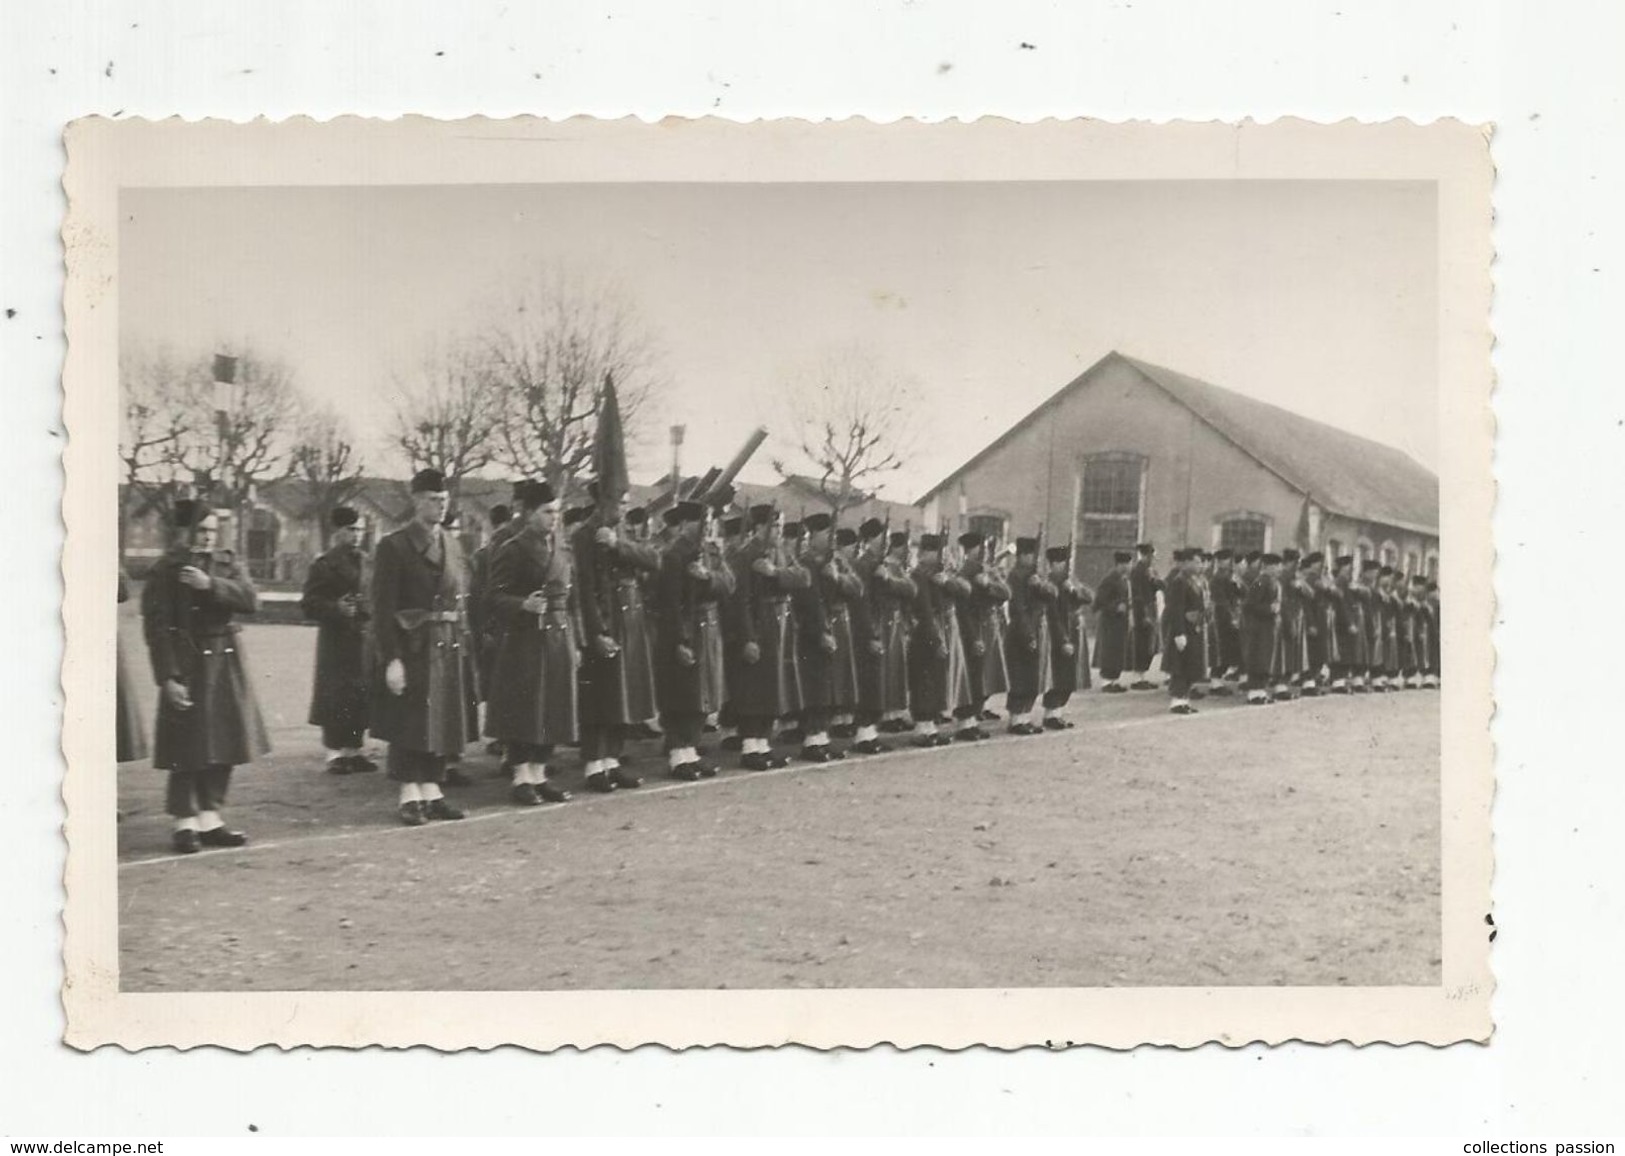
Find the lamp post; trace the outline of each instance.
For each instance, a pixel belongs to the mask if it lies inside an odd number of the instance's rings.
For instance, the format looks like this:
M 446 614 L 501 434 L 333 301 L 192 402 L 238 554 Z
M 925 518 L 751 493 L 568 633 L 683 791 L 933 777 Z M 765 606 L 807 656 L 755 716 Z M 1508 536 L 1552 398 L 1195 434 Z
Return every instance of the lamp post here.
M 681 463 L 681 449 L 686 431 L 686 425 L 676 424 L 670 427 L 670 435 L 672 450 L 671 486 L 673 499 L 677 498 L 680 493 L 682 484 Z

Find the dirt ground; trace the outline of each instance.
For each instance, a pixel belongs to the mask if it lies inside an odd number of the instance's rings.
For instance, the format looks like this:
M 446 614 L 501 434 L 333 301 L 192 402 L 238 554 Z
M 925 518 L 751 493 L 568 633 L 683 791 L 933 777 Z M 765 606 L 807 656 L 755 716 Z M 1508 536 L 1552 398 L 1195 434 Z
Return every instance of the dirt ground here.
M 1209 700 L 1198 717 L 1169 717 L 1164 694 L 1084 695 L 1073 705 L 1074 731 L 754 774 L 727 769 L 713 782 L 674 785 L 656 777 L 660 754 L 647 744 L 633 748 L 650 781 L 642 790 L 525 811 L 509 807 L 492 757 L 471 751 L 472 786 L 453 792 L 470 819 L 411 830 L 395 823 L 393 787 L 379 775 L 337 778 L 323 773 L 317 732 L 303 723 L 315 631 L 299 626 L 255 626 L 243 636 L 277 751 L 237 776 L 228 818 L 253 836 L 248 849 L 170 856 L 160 773 L 137 763 L 120 768 L 121 987 L 132 991 L 1432 984 L 1440 975 L 1439 695 L 1431 692 L 1316 700 L 1259 708 Z

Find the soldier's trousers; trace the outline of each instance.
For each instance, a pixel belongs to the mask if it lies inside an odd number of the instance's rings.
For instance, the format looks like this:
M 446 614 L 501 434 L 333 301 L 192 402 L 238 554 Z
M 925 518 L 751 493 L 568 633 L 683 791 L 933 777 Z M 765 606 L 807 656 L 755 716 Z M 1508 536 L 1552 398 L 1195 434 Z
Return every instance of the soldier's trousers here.
M 1132 626 L 1132 669 L 1135 673 L 1144 674 L 1150 671 L 1152 662 L 1157 626 L 1153 623 L 1142 623 Z
M 832 711 L 825 707 L 810 707 L 803 710 L 800 715 L 800 722 L 804 735 L 822 734 L 828 731 Z
M 386 769 L 390 780 L 402 783 L 443 783 L 445 779 L 447 760 L 442 756 L 428 752 L 407 749 L 392 742 L 388 747 L 386 757 Z
M 358 727 L 324 725 L 321 729 L 323 746 L 329 750 L 350 750 L 362 748 L 363 743 L 363 729 Z
M 1072 695 L 1072 691 L 1050 690 L 1043 695 L 1043 706 L 1049 710 L 1055 710 L 1065 707 L 1068 703 Z
M 201 812 L 218 810 L 225 804 L 232 768 L 226 765 L 210 765 L 194 771 L 169 770 L 166 788 L 166 812 L 174 818 L 195 818 Z
M 1028 714 L 1032 711 L 1037 700 L 1036 692 L 1019 694 L 1013 691 L 1007 693 L 1006 702 L 1006 713 L 1013 724 L 1020 716 Z
M 660 719 L 661 727 L 666 739 L 666 749 L 697 748 L 704 730 L 705 716 L 697 712 L 662 712 Z M 742 734 L 753 737 L 745 728 L 745 720 L 741 720 L 740 727 Z M 769 730 L 773 720 L 768 720 Z
M 580 746 L 581 758 L 587 762 L 617 757 L 623 752 L 625 741 L 625 728 L 620 724 L 581 723 L 580 728 Z

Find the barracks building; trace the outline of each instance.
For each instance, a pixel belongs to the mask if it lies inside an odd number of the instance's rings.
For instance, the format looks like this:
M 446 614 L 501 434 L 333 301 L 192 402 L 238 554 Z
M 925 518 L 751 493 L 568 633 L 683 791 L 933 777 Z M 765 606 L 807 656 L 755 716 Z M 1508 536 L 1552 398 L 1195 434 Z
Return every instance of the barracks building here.
M 1147 540 L 1157 544 L 1159 569 L 1177 546 L 1275 551 L 1288 546 L 1377 559 L 1405 573 L 1436 574 L 1439 561 L 1439 492 L 1437 475 L 1396 449 L 1176 372 L 1113 352 L 1080 375 L 920 498 L 921 522 L 929 528 L 982 530 L 1005 540 L 1043 530 L 1047 545 L 1076 542 L 1077 574 L 1092 585 L 1110 568 L 1112 553 Z

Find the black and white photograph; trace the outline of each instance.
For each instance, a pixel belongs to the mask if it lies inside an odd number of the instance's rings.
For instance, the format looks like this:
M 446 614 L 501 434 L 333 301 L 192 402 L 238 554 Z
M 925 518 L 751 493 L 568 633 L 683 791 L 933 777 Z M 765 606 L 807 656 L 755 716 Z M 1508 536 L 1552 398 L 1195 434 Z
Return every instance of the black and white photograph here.
M 97 461 L 78 460 L 97 519 L 88 590 L 107 603 L 85 648 L 98 766 L 70 760 L 70 819 L 101 845 L 94 904 L 110 999 L 207 995 L 211 1015 L 230 1017 L 234 999 L 422 993 L 561 998 L 684 992 L 711 1008 L 735 995 L 876 1000 L 1017 992 L 1032 1010 L 1073 994 L 1248 1000 L 1239 1031 L 1312 1035 L 1321 994 L 1353 1024 L 1369 1009 L 1384 1038 L 1481 1038 L 1489 993 L 1479 899 L 1487 881 L 1487 390 L 1486 267 L 1488 152 L 1468 125 L 1402 126 L 1401 163 L 1361 160 L 1385 139 L 1379 126 L 1254 126 L 1261 161 L 1225 177 L 1133 160 L 1158 126 L 1120 126 L 1091 145 L 1058 126 L 805 126 L 786 141 L 764 126 L 523 125 L 524 162 L 498 180 L 491 160 L 519 147 L 483 123 L 481 163 L 459 169 L 444 125 L 164 126 L 100 123 L 78 141 L 110 224 L 77 274 L 102 346 L 68 388 L 95 399 Z M 331 158 L 371 135 L 437 155 L 446 171 L 375 179 L 275 165 L 294 145 Z M 131 180 L 104 177 L 147 142 L 189 153 L 171 173 L 144 153 Z M 1110 146 L 1121 160 L 1105 176 L 1067 167 Z M 1321 165 L 1318 135 L 1338 132 L 1347 165 Z

